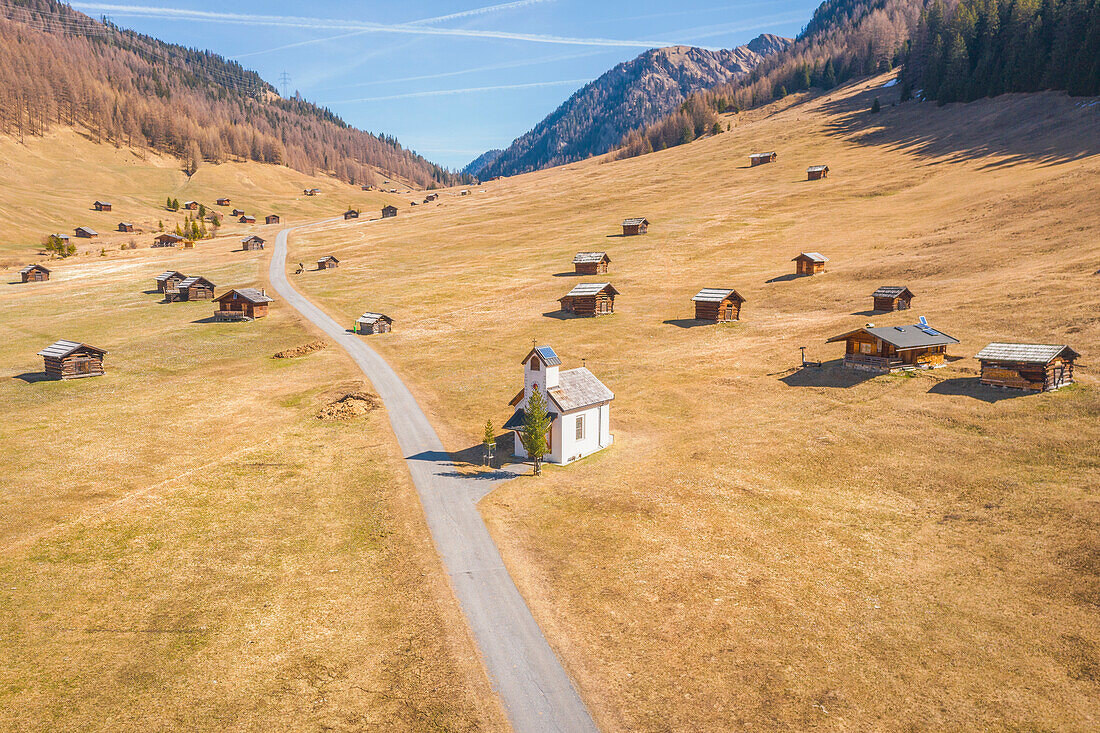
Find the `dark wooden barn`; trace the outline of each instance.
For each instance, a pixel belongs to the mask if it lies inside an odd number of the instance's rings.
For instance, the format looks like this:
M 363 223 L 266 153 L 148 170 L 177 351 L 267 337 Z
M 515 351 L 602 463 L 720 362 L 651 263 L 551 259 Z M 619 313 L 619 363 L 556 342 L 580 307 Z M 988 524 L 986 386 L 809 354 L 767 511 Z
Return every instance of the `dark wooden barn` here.
M 1049 391 L 1073 383 L 1074 364 L 1080 355 L 1067 345 L 1021 344 L 1011 343 L 991 343 L 975 355 L 981 364 L 981 383 L 991 386 L 1032 391 Z
M 329 255 L 317 260 L 317 270 L 336 269 L 339 265 L 339 261 L 335 256 Z
M 622 221 L 623 236 L 643 235 L 647 233 L 649 224 L 648 220 L 644 218 L 630 218 Z
M 757 153 L 750 155 L 750 166 L 754 167 L 759 165 L 771 163 L 777 160 L 777 152 L 768 152 L 766 153 Z
M 826 271 L 826 263 L 829 259 L 822 254 L 815 252 L 804 252 L 792 259 L 796 264 L 796 274 L 801 275 L 812 275 L 822 273 Z
M 827 178 L 829 173 L 829 167 L 826 165 L 818 165 L 816 166 L 812 166 L 807 169 L 807 180 L 813 181 Z
M 381 212 L 382 218 L 392 218 L 398 216 L 398 210 L 396 206 L 390 205 L 384 206 Z
M 252 320 L 266 316 L 268 312 L 268 304 L 274 302 L 262 289 L 250 288 L 232 289 L 214 300 L 219 305 L 214 317 L 219 320 Z
M 154 238 L 154 243 L 150 246 L 154 248 L 171 247 L 175 247 L 184 241 L 184 237 L 170 233 L 162 233 Z
M 75 235 L 80 238 L 94 238 L 98 237 L 98 232 L 88 227 L 82 227 L 84 226 L 75 228 Z
M 705 288 L 692 298 L 695 305 L 695 319 L 714 322 L 726 322 L 739 320 L 741 307 L 745 299 L 734 290 L 721 288 Z
M 265 217 L 265 223 L 268 225 L 281 223 L 280 215 L 270 214 Z
M 64 340 L 60 340 L 37 353 L 44 359 L 45 373 L 53 379 L 71 379 L 104 375 L 103 358 L 107 351 L 82 343 Z
M 244 215 L 245 215 L 246 212 L 242 209 L 234 208 L 230 214 L 234 217 L 238 217 Z
M 239 217 L 239 223 L 250 224 L 255 224 L 256 220 L 254 216 L 248 215 L 247 214 Z
M 98 200 L 94 202 L 93 207 L 96 211 L 107 212 L 111 212 L 113 207 L 111 203 Z
M 231 199 L 227 197 L 221 197 L 216 200 L 216 204 L 219 206 L 229 206 L 231 203 Z
M 393 323 L 393 319 L 383 314 L 368 312 L 360 316 L 356 323 L 356 332 L 360 334 L 378 334 L 391 332 Z
M 352 209 L 350 209 L 343 213 L 343 218 L 346 220 L 357 219 L 359 216 L 359 212 Z
M 567 294 L 559 299 L 562 311 L 572 313 L 578 316 L 590 317 L 614 313 L 614 299 L 619 293 L 610 283 L 587 283 L 578 285 Z
M 609 256 L 604 252 L 580 252 L 575 255 L 573 262 L 576 274 L 585 275 L 592 275 L 607 274 L 610 261 Z
M 246 251 L 256 251 L 264 249 L 265 240 L 260 237 L 255 235 L 252 235 L 241 240 L 242 249 Z
M 215 284 L 203 277 L 199 276 L 190 276 L 179 282 L 177 288 L 180 300 L 188 301 L 201 300 L 212 300 L 214 297 Z
M 23 268 L 20 272 L 21 282 L 25 283 L 30 282 L 41 282 L 48 281 L 50 277 L 50 270 L 39 264 L 33 264 Z
M 872 294 L 874 311 L 888 312 L 910 309 L 914 295 L 906 286 L 882 286 Z
M 862 328 L 828 339 L 827 343 L 843 341 L 847 344 L 843 366 L 852 368 L 883 373 L 920 368 L 936 368 L 946 365 L 946 347 L 959 341 L 925 324 L 922 319 L 921 323 L 913 325 L 876 327 L 871 323 Z
M 164 293 L 170 290 L 176 290 L 180 282 L 188 278 L 186 275 L 178 271 L 167 271 L 156 277 L 155 282 L 157 292 Z
M 120 222 L 118 225 L 118 231 L 126 233 L 132 233 L 136 230 L 134 224 L 127 222 Z
M 199 203 L 195 201 L 186 201 L 181 207 L 187 210 L 197 210 L 199 207 Z

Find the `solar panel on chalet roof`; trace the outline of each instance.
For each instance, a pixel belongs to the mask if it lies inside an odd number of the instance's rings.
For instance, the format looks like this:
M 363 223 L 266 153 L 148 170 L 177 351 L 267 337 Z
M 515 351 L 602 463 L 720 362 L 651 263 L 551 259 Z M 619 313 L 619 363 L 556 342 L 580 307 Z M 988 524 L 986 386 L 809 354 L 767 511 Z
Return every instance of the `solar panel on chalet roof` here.
M 556 366 L 561 364 L 561 360 L 553 349 L 549 346 L 541 346 L 534 349 L 538 354 L 544 363 L 549 366 Z

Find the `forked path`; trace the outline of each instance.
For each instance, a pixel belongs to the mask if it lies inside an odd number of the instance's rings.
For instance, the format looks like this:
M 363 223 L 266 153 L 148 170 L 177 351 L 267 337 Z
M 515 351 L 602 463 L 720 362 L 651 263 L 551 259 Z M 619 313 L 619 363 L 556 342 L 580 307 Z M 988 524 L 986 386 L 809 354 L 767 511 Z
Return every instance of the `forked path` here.
M 476 507 L 476 501 L 511 474 L 502 472 L 498 478 L 462 478 L 418 403 L 393 369 L 358 336 L 349 332 L 293 288 L 286 277 L 287 240 L 294 227 L 279 231 L 269 271 L 272 287 L 290 305 L 342 347 L 360 367 L 383 400 L 418 493 L 437 550 L 440 554 L 463 612 L 480 649 L 492 683 L 501 697 L 514 729 L 523 733 L 553 731 L 580 733 L 598 729 L 508 573 Z

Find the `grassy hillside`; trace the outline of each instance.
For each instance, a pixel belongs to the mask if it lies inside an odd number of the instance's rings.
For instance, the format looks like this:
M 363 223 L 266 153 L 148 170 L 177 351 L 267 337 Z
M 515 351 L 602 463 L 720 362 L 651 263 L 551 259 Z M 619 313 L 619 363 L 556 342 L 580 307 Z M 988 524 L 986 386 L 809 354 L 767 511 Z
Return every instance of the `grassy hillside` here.
M 1100 542 L 1096 489 L 1100 481 L 1100 387 L 1092 366 L 1100 339 L 1095 293 L 1100 255 L 1098 193 L 1100 109 L 1059 95 L 1010 96 L 965 106 L 891 105 L 897 90 L 880 77 L 815 98 L 730 116 L 734 131 L 640 158 L 612 163 L 595 160 L 488 184 L 483 192 L 362 229 L 348 227 L 291 241 L 294 261 L 334 251 L 343 261 L 338 271 L 304 273 L 297 282 L 346 323 L 367 309 L 395 317 L 395 333 L 370 340 L 411 381 L 455 452 L 477 445 L 486 417 L 502 425 L 521 380 L 520 361 L 533 340 L 553 345 L 569 367 L 586 363 L 614 392 L 613 447 L 578 464 L 510 484 L 484 500 L 485 513 L 517 582 L 603 725 L 610 730 L 997 728 L 1087 730 L 1100 714 Z M 913 323 L 918 315 L 960 340 L 949 367 L 929 373 L 870 378 L 839 369 L 843 347 L 824 340 L 872 321 L 879 325 Z M 993 339 L 1069 343 L 1085 354 L 1078 385 L 1053 394 L 1021 396 L 981 388 L 974 353 Z M 569 260 L 579 250 L 607 250 L 613 262 L 609 279 L 622 293 L 613 316 L 594 320 L 560 319 L 555 301 L 575 284 Z M 693 324 L 691 296 L 703 287 L 735 287 L 746 299 L 741 323 L 718 327 Z M 909 315 L 869 315 L 872 291 L 885 284 L 908 285 L 917 295 Z M 791 258 L 805 249 L 831 257 L 827 275 L 793 280 Z M 621 218 L 645 215 L 653 222 L 647 237 L 616 237 Z M 776 149 L 778 163 L 750 170 L 748 153 Z M 829 180 L 807 183 L 804 169 L 819 162 L 832 166 Z M 799 369 L 800 346 L 825 369 Z M 875 96 L 885 104 L 882 115 L 866 114 Z
M 100 257 L 79 256 L 56 265 L 49 283 L 17 285 L 9 269 L 0 280 L 0 317 L 6 336 L 0 347 L 0 476 L 0 617 L 0 730 L 502 730 L 506 727 L 431 544 L 418 502 L 382 408 L 348 422 L 317 419 L 320 412 L 343 395 L 365 388 L 354 367 L 331 348 L 297 359 L 273 360 L 272 354 L 314 340 L 279 302 L 268 318 L 249 324 L 210 324 L 211 303 L 164 304 L 152 291 L 155 275 L 169 268 L 205 275 L 220 287 L 258 285 L 264 255 L 236 251 L 231 239 L 220 239 L 188 251 L 140 250 Z M 72 170 L 69 200 L 45 177 L 26 179 L 58 209 L 78 211 L 100 184 L 122 210 L 152 210 L 142 194 L 148 181 L 171 181 L 174 173 L 136 164 L 129 179 L 110 168 L 98 172 L 87 157 Z M 269 167 L 213 168 L 189 190 L 206 197 L 225 187 L 247 201 L 275 205 L 284 190 L 302 183 Z M 43 363 L 34 353 L 58 338 L 79 339 L 109 350 L 105 377 L 67 382 L 38 381 Z M 126 165 L 124 153 L 79 148 L 119 167 Z M 297 217 L 325 207 L 311 201 L 287 210 Z M 22 226 L 4 213 L 5 227 Z

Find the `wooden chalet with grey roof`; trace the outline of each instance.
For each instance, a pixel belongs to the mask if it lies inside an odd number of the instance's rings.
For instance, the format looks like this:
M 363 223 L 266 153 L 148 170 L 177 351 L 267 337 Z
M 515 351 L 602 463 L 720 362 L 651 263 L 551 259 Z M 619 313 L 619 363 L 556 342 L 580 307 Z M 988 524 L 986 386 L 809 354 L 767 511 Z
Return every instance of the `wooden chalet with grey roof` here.
M 246 215 L 242 215 L 238 218 L 239 223 L 248 224 L 255 224 L 256 220 L 254 216 L 245 214 Z
M 182 236 L 170 233 L 163 233 L 158 235 L 154 239 L 154 243 L 150 246 L 154 248 L 175 247 L 186 240 Z
M 346 220 L 350 220 L 359 218 L 359 212 L 353 209 L 350 209 L 344 212 L 343 217 Z
M 271 214 L 265 217 L 265 224 L 269 225 L 276 224 L 280 224 L 281 220 L 279 215 Z
M 519 459 L 526 459 L 528 455 L 520 438 L 526 417 L 526 408 L 533 391 L 537 389 L 544 397 L 551 422 L 548 439 L 547 463 L 567 464 L 610 446 L 614 442 L 610 429 L 610 405 L 615 395 L 594 374 L 584 367 L 561 371 L 561 360 L 550 346 L 539 346 L 532 349 L 524 359 L 524 387 L 509 403 L 515 409 L 512 416 L 504 425 L 504 429 L 515 432 L 514 453 Z
M 906 310 L 910 308 L 914 295 L 906 286 L 882 286 L 872 294 L 874 311 L 887 312 Z
M 740 312 L 745 299 L 732 289 L 716 288 L 705 288 L 692 298 L 695 305 L 695 319 L 717 323 L 739 320 Z
M 199 203 L 195 201 L 187 201 L 181 206 L 186 210 L 197 210 L 199 206 Z
M 157 292 L 164 293 L 172 290 L 176 290 L 179 283 L 188 278 L 184 273 L 177 271 L 167 271 L 155 277 L 155 284 Z
M 243 209 L 235 208 L 231 211 L 231 216 L 236 217 L 242 216 L 246 213 Z
M 37 353 L 44 359 L 45 374 L 54 379 L 71 379 L 104 375 L 103 358 L 108 351 L 79 342 L 60 340 Z
M 826 271 L 826 264 L 830 259 L 821 254 L 816 252 L 803 252 L 791 260 L 796 263 L 796 275 L 813 275 L 822 273 Z
M 614 299 L 620 293 L 609 283 L 584 283 L 576 286 L 568 293 L 559 299 L 561 310 L 582 317 L 592 317 L 614 313 Z
M 359 317 L 356 321 L 356 332 L 360 334 L 377 334 L 388 333 L 392 331 L 393 319 L 384 314 L 371 312 L 366 312 Z
M 976 354 L 976 358 L 981 362 L 981 383 L 997 387 L 1042 392 L 1053 390 L 1073 383 L 1074 364 L 1080 355 L 1067 345 L 1055 345 L 1008 343 L 991 343 Z
M 262 289 L 250 288 L 232 289 L 214 300 L 219 305 L 214 317 L 219 320 L 233 321 L 238 320 L 252 320 L 266 316 L 268 312 L 268 304 L 274 302 Z
M 264 239 L 256 235 L 252 235 L 241 240 L 241 246 L 244 251 L 256 251 L 264 249 L 265 241 Z
M 318 188 L 313 188 L 309 189 L 304 189 L 303 192 L 306 196 L 314 196 L 320 194 L 321 190 Z
M 650 222 L 645 218 L 627 218 L 622 223 L 623 236 L 628 236 L 643 235 L 647 233 Z
M 750 167 L 776 162 L 777 158 L 777 152 L 767 152 L 765 153 L 756 153 L 750 155 Z
M 125 233 L 133 233 L 135 230 L 135 224 L 128 222 L 120 222 L 117 227 L 117 231 Z
M 876 327 L 872 324 L 828 339 L 827 343 L 844 341 L 846 345 L 844 367 L 884 373 L 921 368 L 937 368 L 946 365 L 946 347 L 960 341 L 929 326 L 922 318 L 920 323 L 912 325 Z
M 112 205 L 110 202 L 100 201 L 98 200 L 93 203 L 94 210 L 102 212 L 108 212 L 112 211 Z
M 184 301 L 207 300 L 212 300 L 214 297 L 215 284 L 204 277 L 200 276 L 190 276 L 179 282 L 177 286 L 177 290 L 179 294 L 179 299 Z
M 336 269 L 339 265 L 339 260 L 334 256 L 328 255 L 317 260 L 317 270 Z
M 229 206 L 231 203 L 231 199 L 227 197 L 221 197 L 216 200 L 216 204 L 219 206 Z
M 89 239 L 98 237 L 98 232 L 88 227 L 81 226 L 75 229 L 75 235 L 79 238 L 89 238 Z
M 382 218 L 390 218 L 397 217 L 398 213 L 398 208 L 393 205 L 388 205 L 382 208 L 381 213 Z
M 578 252 L 573 259 L 573 262 L 576 274 L 583 275 L 595 275 L 606 274 L 608 271 L 608 266 L 611 260 L 605 252 Z
M 827 178 L 829 173 L 829 167 L 826 165 L 817 165 L 807 168 L 807 180 L 813 181 Z
M 25 267 L 20 271 L 21 282 L 25 283 L 32 282 L 42 282 L 50 280 L 50 270 L 39 264 L 33 264 Z

